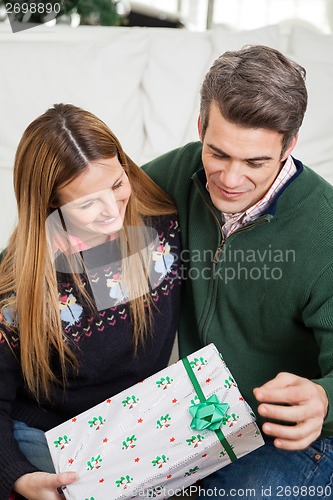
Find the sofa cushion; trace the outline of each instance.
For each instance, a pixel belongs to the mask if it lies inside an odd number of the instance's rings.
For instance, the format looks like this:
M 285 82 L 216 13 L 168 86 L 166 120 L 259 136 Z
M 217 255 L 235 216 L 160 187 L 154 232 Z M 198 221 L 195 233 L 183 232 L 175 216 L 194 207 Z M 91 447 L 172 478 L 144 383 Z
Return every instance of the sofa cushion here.
M 196 128 L 199 105 L 199 91 L 203 77 L 208 69 L 211 58 L 211 44 L 208 32 L 190 32 L 181 30 L 165 31 L 158 29 L 149 29 L 149 48 L 148 65 L 143 78 L 144 106 L 144 117 L 145 129 L 147 134 L 145 147 L 141 159 L 141 163 L 149 160 L 167 151 L 182 145 L 190 140 L 197 140 L 198 136 Z
M 281 46 L 282 42 L 280 36 L 280 31 L 278 25 L 271 25 L 256 29 L 240 31 L 230 30 L 223 27 L 217 26 L 213 29 L 211 35 L 213 47 L 213 56 L 214 60 L 225 51 L 238 50 L 247 45 L 266 45 L 280 50 L 284 49 Z
M 128 28 L 110 28 L 104 31 L 93 27 L 89 29 L 85 28 L 83 37 L 81 29 L 60 30 L 53 34 L 37 33 L 32 30 L 0 37 L 1 82 L 0 107 L 3 118 L 0 124 L 0 166 L 12 166 L 14 153 L 21 135 L 29 122 L 56 102 L 68 102 L 85 108 L 94 113 L 106 122 L 119 137 L 120 141 L 131 156 L 138 156 L 143 147 L 144 135 L 141 88 L 140 84 L 144 70 L 147 64 L 147 35 L 138 29 Z M 23 50 L 26 43 L 28 50 Z
M 329 63 L 333 64 L 333 35 L 329 35 L 316 33 L 312 30 L 304 28 L 300 26 L 295 26 L 291 32 L 290 43 L 289 47 L 292 54 L 293 54 L 298 58 L 304 58 L 324 63 Z
M 329 63 L 325 64 L 302 57 L 297 59 L 305 68 L 307 72 L 306 80 L 309 98 L 308 105 L 303 124 L 300 130 L 298 143 L 294 151 L 294 155 L 306 164 L 312 168 L 324 178 L 333 184 L 333 94 L 332 90 L 333 74 L 333 63 Z

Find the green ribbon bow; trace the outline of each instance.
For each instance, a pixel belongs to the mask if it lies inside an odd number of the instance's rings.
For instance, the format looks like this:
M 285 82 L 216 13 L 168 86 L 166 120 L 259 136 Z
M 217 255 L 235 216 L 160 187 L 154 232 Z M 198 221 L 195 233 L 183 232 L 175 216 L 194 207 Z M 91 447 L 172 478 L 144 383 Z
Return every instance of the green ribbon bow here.
M 216 395 L 217 394 L 212 394 L 206 401 L 189 407 L 189 411 L 193 418 L 191 422 L 190 427 L 195 430 L 199 430 L 208 429 L 215 431 L 221 427 L 225 414 L 229 408 L 229 405 L 226 403 L 221 403 Z
M 207 399 L 206 398 L 195 375 L 190 363 L 187 358 L 183 358 L 182 361 L 194 388 L 201 402 L 188 408 L 193 418 L 190 425 L 192 429 L 202 430 L 207 429 L 214 431 L 223 447 L 228 455 L 231 461 L 236 461 L 237 458 L 231 447 L 220 428 L 223 422 L 223 418 L 230 406 L 226 403 L 220 403 L 215 393 Z

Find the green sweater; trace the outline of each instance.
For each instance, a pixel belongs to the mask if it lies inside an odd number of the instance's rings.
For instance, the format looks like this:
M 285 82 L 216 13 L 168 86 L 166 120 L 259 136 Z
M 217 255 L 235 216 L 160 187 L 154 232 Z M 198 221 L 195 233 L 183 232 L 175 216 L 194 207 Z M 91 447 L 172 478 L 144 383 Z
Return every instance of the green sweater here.
M 296 160 L 297 172 L 273 201 L 267 212 L 249 225 L 235 232 L 224 241 L 221 225 L 221 214 L 213 205 L 205 186 L 206 181 L 201 158 L 201 143 L 190 143 L 184 147 L 166 154 L 142 167 L 176 202 L 179 212 L 183 251 L 182 273 L 184 278 L 182 313 L 179 331 L 181 357 L 211 342 L 217 346 L 236 380 L 243 396 L 256 413 L 259 425 L 264 422 L 257 412 L 258 404 L 253 395 L 253 389 L 275 377 L 279 372 L 284 371 L 311 379 L 324 387 L 329 398 L 329 411 L 324 423 L 322 436 L 333 436 L 333 186 Z

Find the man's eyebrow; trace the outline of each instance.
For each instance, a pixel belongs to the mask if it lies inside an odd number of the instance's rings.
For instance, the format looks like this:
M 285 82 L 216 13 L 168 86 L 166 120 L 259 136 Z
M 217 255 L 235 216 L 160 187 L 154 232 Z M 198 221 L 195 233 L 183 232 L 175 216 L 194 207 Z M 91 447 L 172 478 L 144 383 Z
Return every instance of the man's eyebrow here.
M 268 161 L 273 159 L 272 157 L 266 156 L 260 156 L 256 157 L 248 158 L 244 161 L 253 161 L 251 162 L 258 161 Z
M 209 148 L 213 150 L 219 154 L 221 155 L 229 158 L 230 156 L 225 152 L 219 148 L 213 145 L 208 143 Z
M 268 156 L 256 156 L 258 157 L 253 157 L 244 159 L 244 161 L 248 161 L 252 162 L 259 161 L 268 161 L 273 159 L 272 157 Z M 227 157 L 225 158 L 230 158 L 230 155 L 225 152 L 212 144 L 208 144 L 209 148 L 210 148 L 222 156 Z

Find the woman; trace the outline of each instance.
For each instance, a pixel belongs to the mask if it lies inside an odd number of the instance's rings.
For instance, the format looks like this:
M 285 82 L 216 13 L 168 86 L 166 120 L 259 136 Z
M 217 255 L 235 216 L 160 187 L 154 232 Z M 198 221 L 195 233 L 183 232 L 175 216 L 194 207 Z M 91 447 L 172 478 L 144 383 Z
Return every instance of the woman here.
M 170 356 L 178 320 L 180 284 L 178 274 L 179 236 L 174 204 L 125 154 L 117 139 L 103 122 L 90 113 L 71 105 L 58 104 L 33 121 L 25 131 L 17 149 L 14 170 L 14 184 L 18 210 L 18 224 L 11 237 L 0 268 L 0 465 L 0 498 L 8 498 L 11 489 L 29 500 L 59 499 L 58 488 L 77 479 L 74 473 L 55 474 L 44 436 L 45 431 L 132 385 L 166 366 Z

